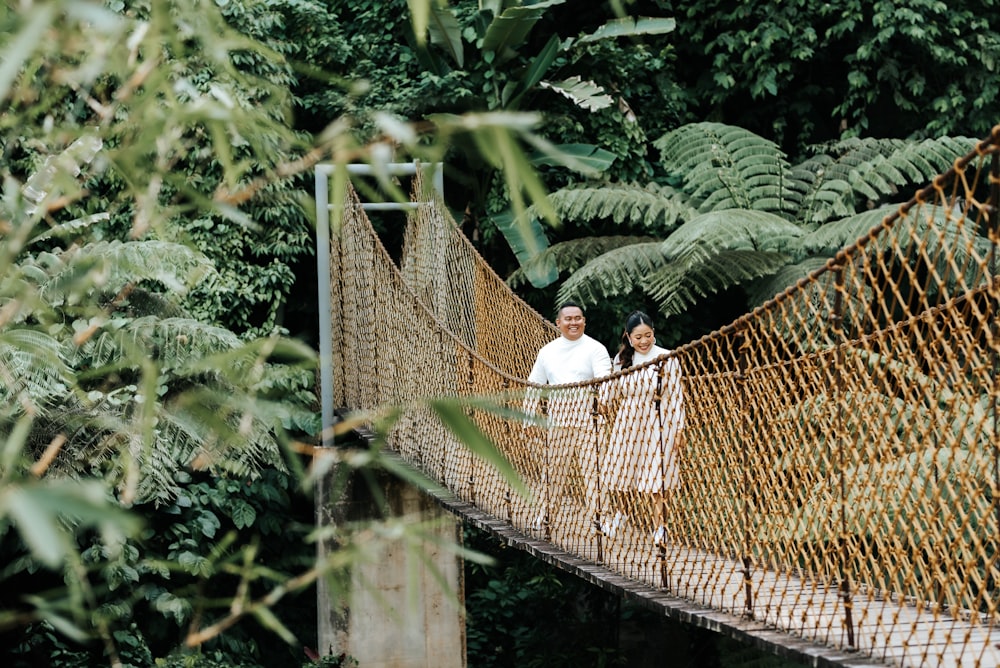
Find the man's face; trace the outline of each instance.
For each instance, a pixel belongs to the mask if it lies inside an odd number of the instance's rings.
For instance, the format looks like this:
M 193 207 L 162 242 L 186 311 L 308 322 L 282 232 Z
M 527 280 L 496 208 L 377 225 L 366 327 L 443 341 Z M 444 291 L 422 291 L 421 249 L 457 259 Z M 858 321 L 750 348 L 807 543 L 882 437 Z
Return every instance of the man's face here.
M 556 320 L 556 324 L 562 335 L 567 339 L 572 341 L 578 339 L 584 334 L 585 326 L 585 320 L 582 311 L 579 307 L 566 307 L 561 310 Z

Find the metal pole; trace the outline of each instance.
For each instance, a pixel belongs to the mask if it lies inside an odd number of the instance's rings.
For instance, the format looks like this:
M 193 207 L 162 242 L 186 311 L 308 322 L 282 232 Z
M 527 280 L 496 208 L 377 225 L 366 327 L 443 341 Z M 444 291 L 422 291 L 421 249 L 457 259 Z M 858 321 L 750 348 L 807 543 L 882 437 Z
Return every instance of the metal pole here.
M 334 423 L 332 345 L 331 333 L 332 321 L 330 294 L 331 293 L 329 180 L 332 169 L 332 165 L 317 165 L 315 173 L 316 229 L 316 245 L 319 321 L 319 352 L 322 428 L 320 444 L 325 447 L 332 445 Z

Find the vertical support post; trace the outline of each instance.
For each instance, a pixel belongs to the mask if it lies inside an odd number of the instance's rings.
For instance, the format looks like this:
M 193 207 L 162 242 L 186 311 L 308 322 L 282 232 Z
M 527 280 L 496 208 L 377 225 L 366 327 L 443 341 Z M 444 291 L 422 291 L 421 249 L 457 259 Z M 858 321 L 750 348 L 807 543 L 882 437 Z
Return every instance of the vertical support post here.
M 465 394 L 466 397 L 474 395 L 475 379 L 475 361 L 471 352 L 467 355 L 468 365 L 468 374 L 466 380 L 467 388 Z M 473 457 L 470 461 L 472 462 L 472 469 L 469 476 L 469 492 L 472 505 L 476 505 L 476 464 L 477 458 Z M 466 415 L 470 422 L 474 422 L 474 413 L 472 407 L 466 403 L 465 410 Z
M 837 372 L 838 408 L 836 428 L 836 437 L 838 456 L 838 472 L 840 487 L 840 533 L 839 542 L 841 557 L 840 588 L 844 604 L 844 624 L 847 635 L 847 645 L 849 649 L 856 649 L 853 624 L 853 604 L 848 566 L 847 490 L 845 440 L 845 409 L 842 403 L 845 394 L 844 390 L 843 307 L 843 299 L 845 279 L 845 269 L 843 265 L 836 266 L 834 307 L 830 319 L 835 335 L 833 339 L 837 348 Z
M 656 544 L 660 575 L 660 586 L 664 589 L 670 590 L 670 582 L 666 556 L 667 526 L 667 490 L 666 486 L 667 468 L 667 461 L 662 406 L 664 386 L 664 379 L 668 362 L 660 361 L 657 368 L 656 385 L 653 395 L 653 408 L 657 417 L 659 436 L 660 481 L 660 496 L 658 508 L 654 508 L 654 514 L 659 513 L 659 522 L 654 529 L 654 541 L 657 536 L 661 537 L 660 541 Z
M 602 523 L 601 504 L 602 489 L 600 439 L 598 430 L 599 416 L 599 399 L 597 390 L 591 385 L 590 391 L 592 396 L 591 405 L 591 411 L 593 442 L 593 450 L 595 459 L 596 495 L 595 499 L 594 525 L 597 529 L 596 534 L 597 547 L 596 562 L 601 565 L 604 561 L 603 552 L 603 544 L 604 532 Z M 583 496 L 588 497 L 586 488 Z
M 550 507 L 553 488 L 551 465 L 551 427 L 549 420 L 548 398 L 543 396 L 540 401 L 540 410 L 545 419 L 544 444 L 544 457 L 542 483 L 544 498 L 542 513 L 542 522 L 543 534 L 546 541 L 551 541 L 552 536 L 551 529 L 551 518 Z
M 751 497 L 755 493 L 750 478 L 751 457 L 749 452 L 750 442 L 743 442 L 741 446 L 741 462 L 744 506 L 743 519 L 743 536 L 742 557 L 745 601 L 744 614 L 748 619 L 755 619 L 753 592 L 753 561 L 751 557 L 751 521 Z M 747 380 L 749 337 L 745 333 L 737 346 L 738 354 L 738 370 L 735 381 L 739 387 L 740 413 L 746 424 L 751 425 L 755 424 L 754 416 L 751 414 L 753 403 L 748 395 Z
M 988 292 L 990 308 L 987 312 L 989 316 L 992 381 L 991 393 L 992 427 L 992 442 L 994 473 L 994 489 L 1000 489 L 1000 404 L 1000 385 L 1000 355 L 997 348 L 1000 335 L 1000 325 L 997 321 L 997 306 L 1000 296 L 997 283 L 998 247 L 1000 240 L 1000 148 L 994 143 L 991 161 L 990 178 L 990 192 L 988 205 L 986 209 L 988 213 L 989 237 L 991 242 L 989 274 L 990 288 Z M 1000 499 L 995 494 L 993 501 L 997 525 L 1000 528 Z

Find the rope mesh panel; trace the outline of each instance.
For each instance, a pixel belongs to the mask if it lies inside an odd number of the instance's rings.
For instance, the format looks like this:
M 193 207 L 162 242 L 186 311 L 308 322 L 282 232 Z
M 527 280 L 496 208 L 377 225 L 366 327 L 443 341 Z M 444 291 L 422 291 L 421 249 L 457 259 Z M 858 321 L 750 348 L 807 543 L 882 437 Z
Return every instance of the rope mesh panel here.
M 435 206 L 421 206 L 408 214 L 401 265 L 404 282 L 459 339 L 486 360 L 513 376 L 527 378 L 539 347 L 559 336 L 559 331 L 509 290 L 504 282 L 483 259 L 457 226 L 437 192 L 424 186 L 422 170 L 417 170 L 412 186 L 414 201 L 434 200 Z
M 406 238 L 402 272 L 393 266 L 352 191 L 332 249 L 333 359 L 340 372 L 334 400 L 353 411 L 402 406 L 387 444 L 464 499 L 521 530 L 624 575 L 689 599 L 831 647 L 850 649 L 892 665 L 1000 666 L 1000 556 L 1000 490 L 998 284 L 997 273 L 998 126 L 992 137 L 826 266 L 753 313 L 646 365 L 588 383 L 544 388 L 523 381 L 537 351 L 556 331 L 516 298 L 465 241 L 439 201 L 414 212 Z M 430 398 L 490 396 L 498 406 L 534 413 L 538 421 L 470 405 L 465 412 L 513 464 L 533 493 L 522 499 L 494 470 L 460 444 L 421 400 Z

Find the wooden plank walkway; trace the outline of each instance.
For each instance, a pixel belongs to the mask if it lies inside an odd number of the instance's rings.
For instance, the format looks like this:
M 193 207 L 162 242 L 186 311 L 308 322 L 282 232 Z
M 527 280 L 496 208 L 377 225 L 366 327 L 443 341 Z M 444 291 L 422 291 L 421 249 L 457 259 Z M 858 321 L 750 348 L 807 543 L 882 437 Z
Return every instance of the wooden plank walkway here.
M 449 511 L 502 539 L 505 543 L 602 588 L 641 603 L 677 621 L 716 631 L 752 646 L 815 667 L 895 666 L 901 668 L 1000 668 L 1000 630 L 894 600 L 856 593 L 851 603 L 855 648 L 851 650 L 847 641 L 844 600 L 835 587 L 791 574 L 755 569 L 751 575 L 753 615 L 747 613 L 744 565 L 735 559 L 684 546 L 672 546 L 659 551 L 648 537 L 626 528 L 610 540 L 602 535 L 599 546 L 596 534 L 585 544 L 555 530 L 547 541 L 540 532 L 516 527 L 443 489 L 425 490 Z

